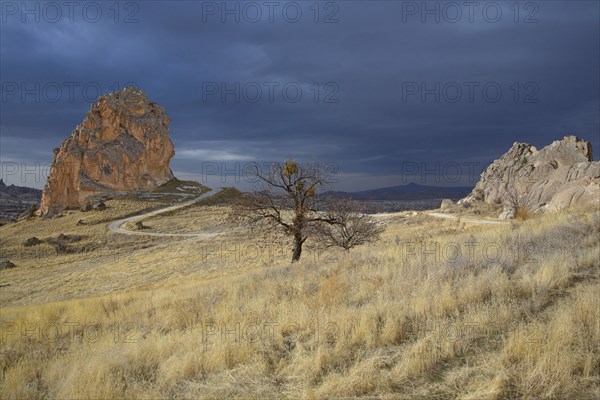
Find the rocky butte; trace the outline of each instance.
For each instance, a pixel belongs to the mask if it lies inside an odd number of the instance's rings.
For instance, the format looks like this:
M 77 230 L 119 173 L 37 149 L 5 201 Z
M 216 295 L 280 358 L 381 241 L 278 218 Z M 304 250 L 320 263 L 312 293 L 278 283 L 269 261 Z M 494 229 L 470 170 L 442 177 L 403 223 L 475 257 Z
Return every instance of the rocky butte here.
M 600 208 L 600 161 L 593 161 L 591 143 L 573 136 L 566 136 L 563 140 L 557 141 L 539 150 L 529 144 L 517 142 L 499 159 L 495 161 L 482 173 L 481 178 L 470 195 L 458 202 L 465 206 L 476 201 L 483 201 L 504 206 L 504 211 L 499 217 L 503 219 L 514 218 L 517 208 L 522 207 L 533 213 L 544 212 L 555 212 L 573 206 Z
M 59 213 L 64 210 L 78 208 L 106 196 L 116 196 L 130 192 L 150 190 L 174 178 L 169 165 L 174 154 L 173 145 L 169 137 L 168 126 L 170 119 L 163 107 L 149 100 L 144 91 L 129 87 L 123 90 L 102 96 L 97 103 L 93 105 L 81 124 L 77 126 L 70 136 L 55 151 L 47 183 L 43 191 L 40 208 L 41 215 L 50 215 Z

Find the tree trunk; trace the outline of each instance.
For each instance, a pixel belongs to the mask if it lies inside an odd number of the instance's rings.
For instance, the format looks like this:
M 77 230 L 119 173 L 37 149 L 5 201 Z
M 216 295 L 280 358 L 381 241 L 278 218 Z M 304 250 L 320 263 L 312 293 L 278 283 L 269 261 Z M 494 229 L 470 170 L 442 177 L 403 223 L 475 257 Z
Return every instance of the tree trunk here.
M 299 260 L 302 252 L 302 246 L 304 242 L 305 239 L 303 239 L 301 234 L 300 233 L 296 233 L 295 235 L 294 233 L 294 246 L 292 258 L 292 263 L 295 262 Z

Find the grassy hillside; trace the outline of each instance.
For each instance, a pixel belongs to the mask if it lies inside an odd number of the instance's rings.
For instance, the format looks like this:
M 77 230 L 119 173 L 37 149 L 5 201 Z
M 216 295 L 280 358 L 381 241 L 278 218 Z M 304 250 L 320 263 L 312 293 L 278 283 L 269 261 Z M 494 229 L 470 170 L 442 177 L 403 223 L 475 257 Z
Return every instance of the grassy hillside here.
M 26 221 L 0 228 L 1 259 L 11 259 L 18 267 L 0 272 L 0 290 L 2 335 L 0 345 L 0 398 L 315 398 L 370 397 L 420 399 L 592 398 L 600 394 L 600 309 L 599 290 L 600 213 L 579 210 L 502 225 L 478 225 L 435 219 L 424 214 L 398 213 L 381 218 L 387 229 L 380 243 L 344 253 L 323 253 L 310 243 L 299 264 L 289 265 L 289 244 L 276 234 L 264 236 L 240 226 L 232 226 L 225 217 L 227 210 L 224 206 L 195 206 L 143 220 L 149 231 L 169 233 L 220 232 L 212 239 L 115 235 L 106 230 L 107 216 L 117 219 L 148 207 L 144 202 L 114 200 L 106 212 L 74 213 L 54 220 Z M 61 233 L 83 236 L 70 254 L 59 254 L 47 243 L 25 248 L 22 243 L 29 237 L 51 238 Z

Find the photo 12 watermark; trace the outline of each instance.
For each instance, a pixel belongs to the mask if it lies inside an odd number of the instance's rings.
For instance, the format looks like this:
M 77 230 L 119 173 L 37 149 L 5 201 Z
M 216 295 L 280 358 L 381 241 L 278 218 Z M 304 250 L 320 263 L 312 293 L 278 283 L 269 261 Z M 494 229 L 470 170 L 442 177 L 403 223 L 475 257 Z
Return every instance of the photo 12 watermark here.
M 254 264 L 271 265 L 279 259 L 288 259 L 291 245 L 286 246 L 282 244 L 270 243 L 252 243 L 234 244 L 216 243 L 203 243 L 198 246 L 198 253 L 199 261 L 203 263 L 219 262 L 221 263 Z M 316 246 L 305 248 L 303 258 L 319 264 L 333 264 L 339 261 L 339 253 L 331 249 L 326 249 Z
M 93 81 L 84 82 L 78 81 L 49 81 L 45 82 L 39 81 L 3 81 L 1 84 L 1 103 L 75 103 L 80 101 L 84 101 L 91 104 L 97 102 L 102 95 L 120 90 L 126 87 L 131 87 L 138 88 L 137 84 L 131 81 L 125 82 L 120 82 L 116 81 L 104 83 Z
M 460 162 L 423 162 L 403 161 L 398 164 L 398 173 L 401 178 L 401 183 L 442 184 L 472 184 L 478 182 L 482 163 L 466 161 Z
M 304 83 L 287 81 L 283 82 L 272 81 L 266 82 L 216 82 L 203 82 L 201 89 L 203 103 L 239 104 L 242 103 L 287 103 L 291 104 L 303 101 L 326 104 L 335 104 L 340 102 L 339 92 L 341 87 L 335 82 L 330 82 L 320 83 L 316 82 L 308 84 Z
M 449 24 L 464 23 L 488 23 L 495 24 L 505 20 L 517 24 L 536 24 L 540 22 L 540 7 L 538 2 L 525 2 L 521 1 L 503 2 L 489 1 L 485 2 L 475 1 L 402 1 L 401 23 L 418 22 L 423 24 L 432 23 L 438 24 L 445 23 Z
M 504 262 L 530 264 L 538 262 L 535 252 L 536 248 L 535 242 L 517 238 L 510 243 L 490 241 L 478 241 L 474 239 L 462 241 L 430 241 L 396 240 L 397 250 L 400 254 L 401 263 L 418 262 L 425 264 L 440 263 L 450 267 L 477 264 L 485 266 L 500 265 Z
M 263 182 L 259 176 L 263 176 L 267 175 L 272 171 L 282 166 L 282 163 L 274 162 L 248 162 L 210 161 L 208 162 L 201 162 L 199 168 L 201 172 L 200 179 L 201 183 L 216 182 L 225 186 L 230 185 L 243 183 L 252 184 L 257 184 Z M 327 175 L 329 183 L 333 184 L 338 182 L 337 176 L 339 172 L 339 165 L 334 162 L 313 163 L 309 168 L 313 169 L 312 173 L 316 174 Z
M 522 82 L 512 82 L 505 84 L 494 81 L 470 81 L 460 82 L 454 81 L 446 82 L 404 81 L 401 85 L 401 100 L 403 104 L 427 104 L 458 103 L 462 104 L 487 103 L 493 104 L 511 102 L 517 104 L 536 104 L 540 102 L 539 96 L 540 88 L 538 83 L 532 81 Z
M 45 182 L 49 174 L 51 168 L 51 164 L 35 162 L 6 162 L 2 161 L 0 164 L 0 178 L 5 182 L 11 182 L 19 186 L 38 186 Z
M 199 341 L 203 347 L 218 346 L 222 344 L 252 344 L 273 345 L 282 341 L 290 350 L 302 339 L 305 344 L 312 345 L 317 345 L 325 343 L 335 343 L 341 331 L 335 322 L 317 321 L 309 326 L 293 321 L 259 320 L 244 320 L 221 322 L 213 318 L 208 317 L 203 320 L 197 321 L 196 330 Z M 62 347 L 80 343 L 93 344 L 102 341 L 108 341 L 115 344 L 136 344 L 140 343 L 149 336 L 162 334 L 163 327 L 133 322 L 114 322 L 109 324 L 91 321 L 46 322 L 9 322 L 0 322 L 0 344 L 22 341 L 54 344 Z M 300 337 L 298 332 L 309 331 L 311 335 Z M 110 304 L 101 303 L 106 312 L 109 312 Z
M 142 331 L 139 325 L 133 322 L 116 322 L 108 326 L 95 322 L 89 321 L 81 322 L 69 321 L 67 322 L 51 322 L 47 323 L 33 322 L 6 322 L 0 323 L 0 344 L 6 343 L 16 340 L 22 341 L 54 343 L 58 344 L 91 343 L 96 343 L 107 337 L 114 343 L 138 343 L 141 339 L 141 335 Z
M 0 21 L 4 24 L 17 22 L 22 23 L 98 23 L 102 21 L 111 21 L 116 24 L 131 24 L 140 22 L 140 3 L 131 1 L 1 1 L 0 6 Z
M 246 24 L 269 23 L 269 24 L 280 23 L 296 24 L 302 21 L 309 21 L 316 24 L 335 24 L 340 22 L 340 2 L 328 1 L 287 1 L 283 2 L 277 1 L 201 1 L 201 23 Z

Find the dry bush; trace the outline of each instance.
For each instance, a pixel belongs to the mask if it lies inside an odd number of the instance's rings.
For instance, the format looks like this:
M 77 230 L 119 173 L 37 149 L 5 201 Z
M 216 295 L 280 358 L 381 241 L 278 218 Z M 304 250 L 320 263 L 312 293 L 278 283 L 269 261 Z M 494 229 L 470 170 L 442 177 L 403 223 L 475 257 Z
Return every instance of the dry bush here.
M 509 207 L 515 210 L 515 218 L 522 221 L 531 218 L 533 215 L 533 209 L 535 202 L 528 187 L 527 189 L 521 182 L 517 182 L 507 187 L 504 193 L 504 200 L 503 198 L 504 205 Z
M 367 209 L 368 205 L 359 203 L 351 199 L 346 198 L 342 199 L 329 199 L 327 202 L 327 209 L 324 213 L 327 221 L 331 221 L 330 223 L 320 224 L 315 226 L 315 231 L 317 240 L 322 247 L 327 248 L 338 247 L 347 251 L 355 247 L 363 245 L 377 242 L 384 231 L 384 227 L 367 214 Z

